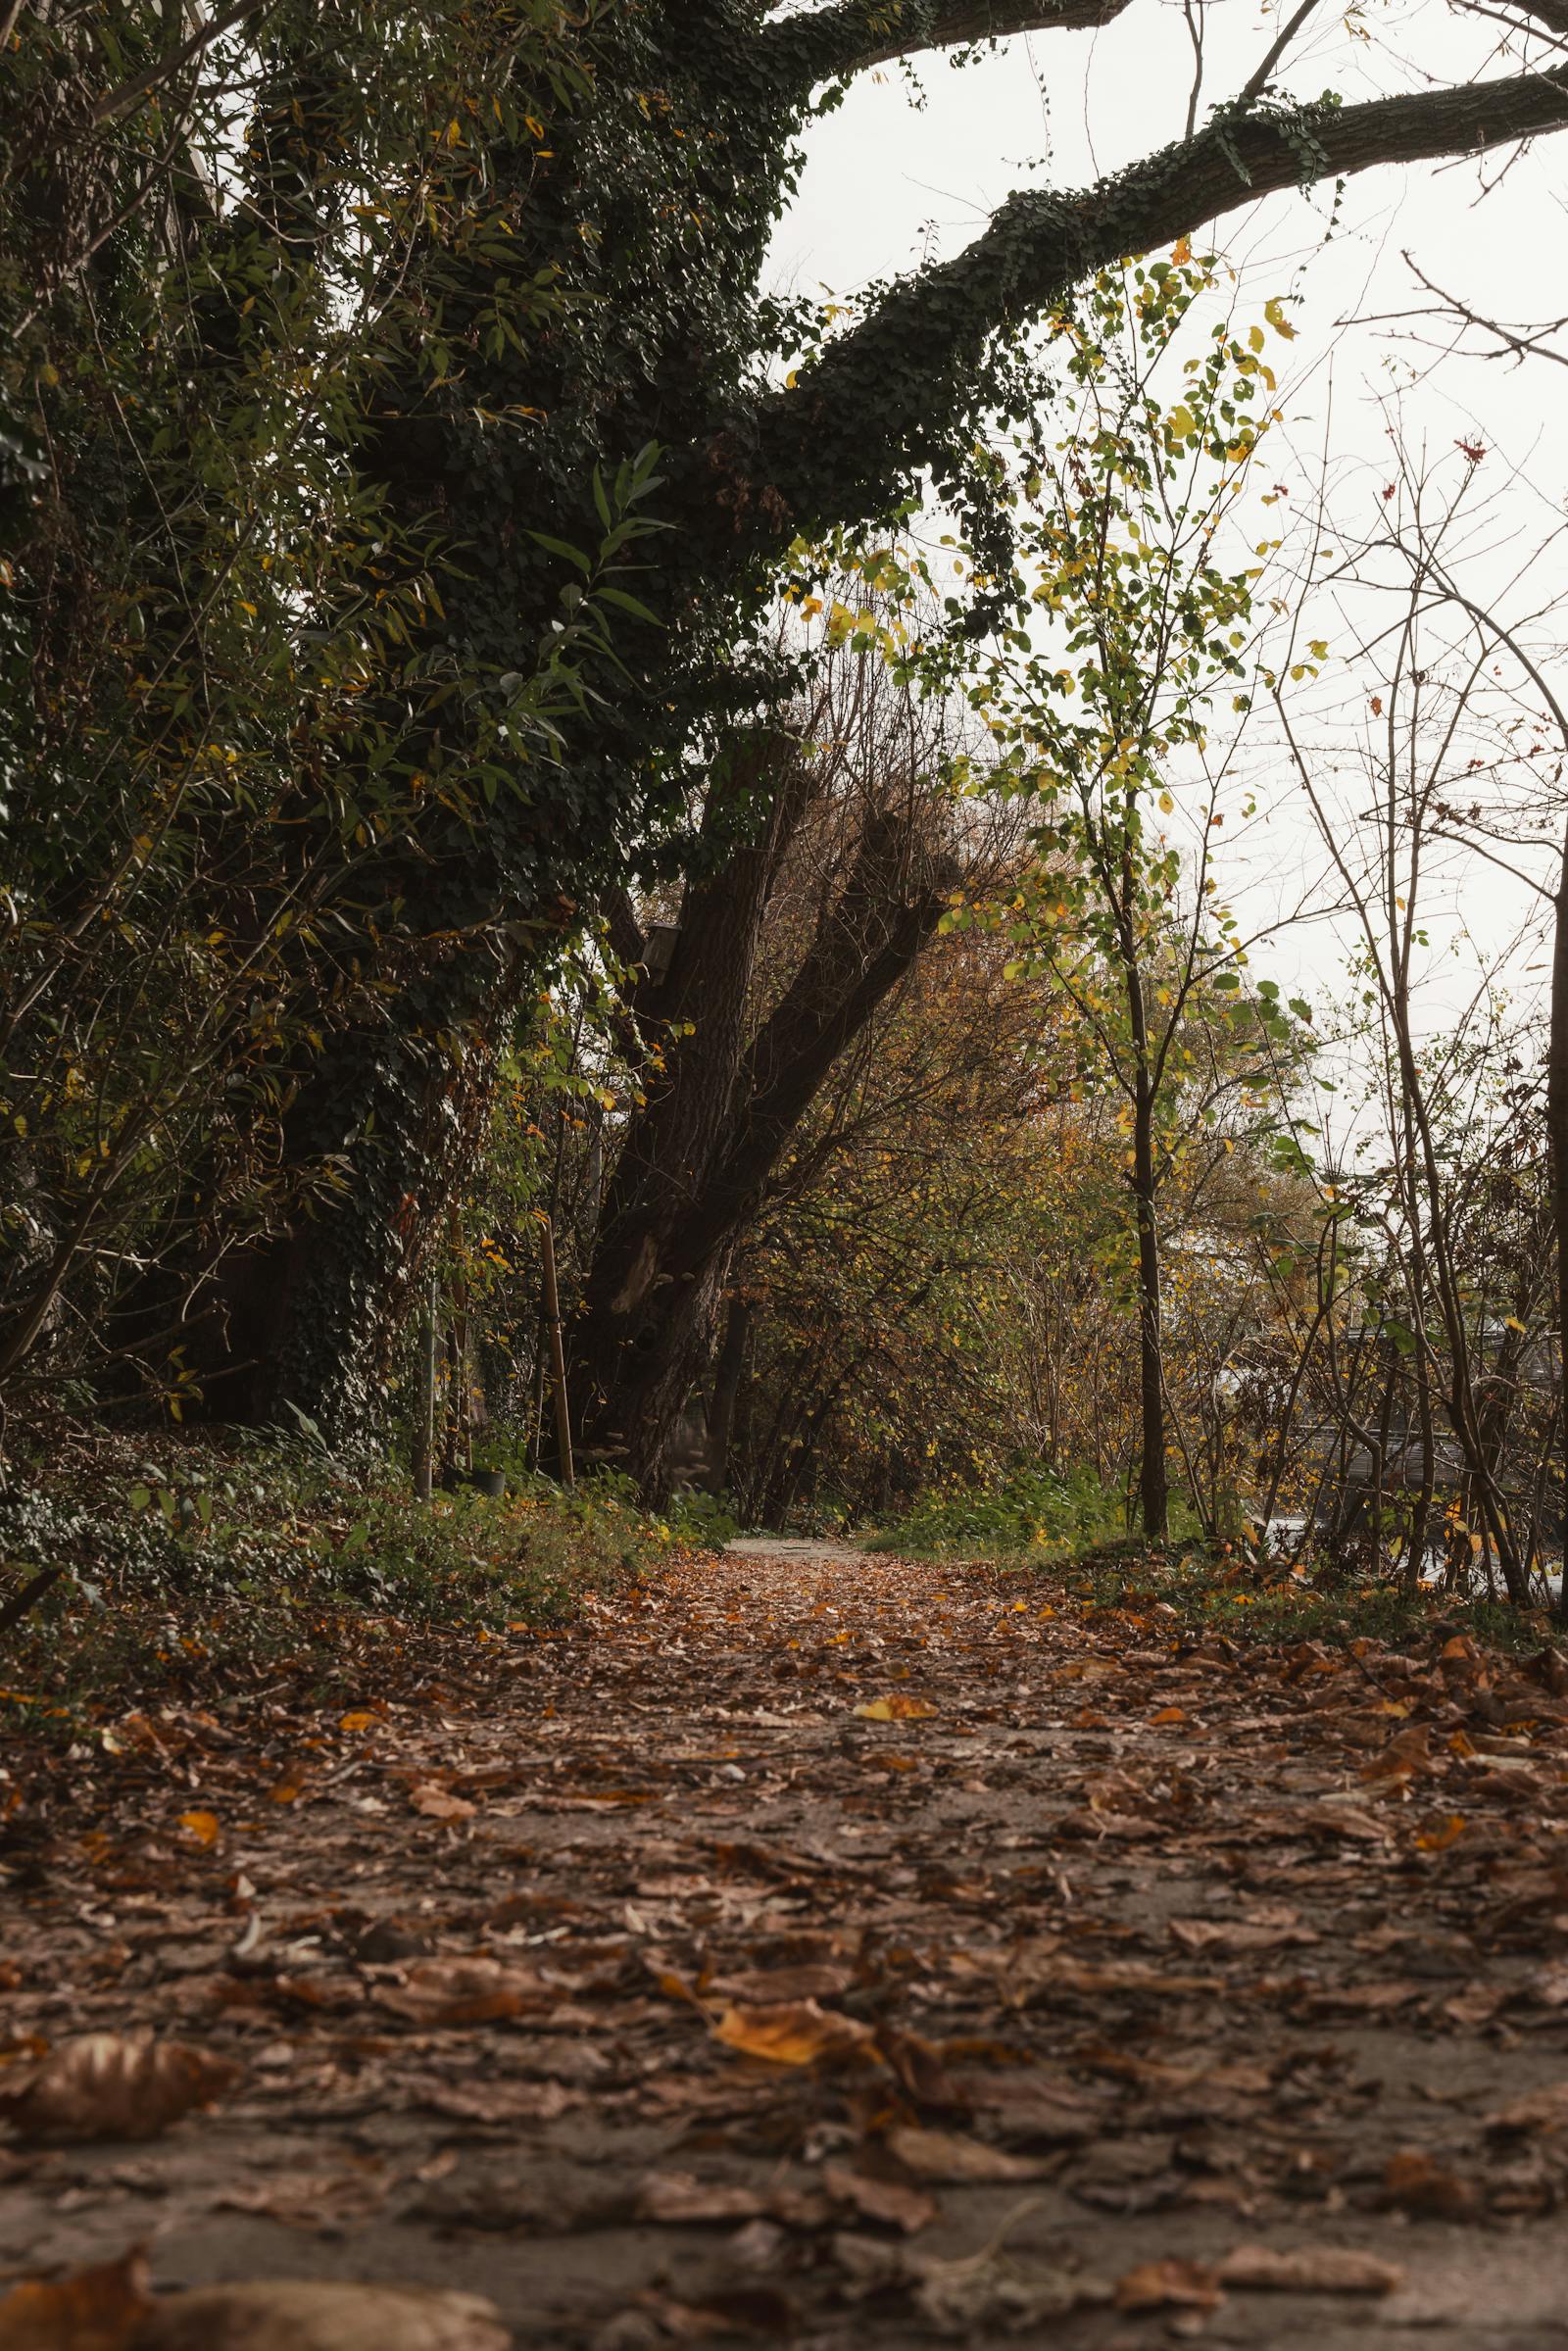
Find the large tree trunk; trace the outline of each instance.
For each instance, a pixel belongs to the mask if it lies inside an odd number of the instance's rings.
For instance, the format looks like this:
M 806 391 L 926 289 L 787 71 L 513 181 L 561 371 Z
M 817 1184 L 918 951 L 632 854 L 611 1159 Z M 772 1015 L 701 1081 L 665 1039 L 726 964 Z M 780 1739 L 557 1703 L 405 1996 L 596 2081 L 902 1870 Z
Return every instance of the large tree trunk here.
M 656 1500 L 668 1487 L 668 1448 L 693 1388 L 711 1363 L 724 1270 L 736 1237 L 756 1213 L 780 1158 L 835 1061 L 909 967 L 940 917 L 957 870 L 921 841 L 907 809 L 877 808 L 863 822 L 842 887 L 829 900 L 793 980 L 748 1043 L 745 1030 L 755 959 L 773 880 L 814 790 L 809 760 L 794 752 L 776 786 L 764 836 L 688 895 L 670 974 L 651 1000 L 656 1015 L 692 1028 L 671 1041 L 663 1079 L 632 1124 L 609 1188 L 600 1238 L 572 1330 L 572 1394 L 582 1401 L 585 1451 L 623 1465 Z M 748 755 L 778 760 L 779 738 L 769 737 Z

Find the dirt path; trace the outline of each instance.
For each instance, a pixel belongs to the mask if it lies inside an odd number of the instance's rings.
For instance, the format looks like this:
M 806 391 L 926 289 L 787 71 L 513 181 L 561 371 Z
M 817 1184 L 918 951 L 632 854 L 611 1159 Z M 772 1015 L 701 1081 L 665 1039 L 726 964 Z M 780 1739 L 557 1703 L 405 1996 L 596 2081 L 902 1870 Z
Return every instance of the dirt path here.
M 753 1544 L 591 1614 L 570 1636 L 496 1642 L 421 1703 L 131 1720 L 107 1773 L 73 1766 L 14 1825 L 4 1968 L 12 2067 L 77 2033 L 150 2026 L 238 2063 L 230 2094 L 148 2142 L 0 2146 L 0 2257 L 10 2278 L 57 2275 L 148 2238 L 163 2286 L 257 2275 L 414 2280 L 491 2294 L 523 2344 L 633 2351 L 669 2341 L 781 2339 L 837 2351 L 943 2340 L 1132 2347 L 1185 2338 L 1327 2350 L 1409 2327 L 1437 2351 L 1568 2344 L 1568 1704 L 1474 1654 L 1192 1649 L 1157 1608 L 1082 1617 L 988 1573 Z M 1299 2255 L 1304 2291 L 1262 2288 L 1250 2247 Z

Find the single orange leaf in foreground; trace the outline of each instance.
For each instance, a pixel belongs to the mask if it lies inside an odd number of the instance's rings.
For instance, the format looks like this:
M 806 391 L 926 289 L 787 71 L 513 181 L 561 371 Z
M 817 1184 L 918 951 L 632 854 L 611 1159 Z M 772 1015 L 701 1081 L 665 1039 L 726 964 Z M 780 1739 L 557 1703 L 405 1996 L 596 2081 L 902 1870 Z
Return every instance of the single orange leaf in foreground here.
M 28 2281 L 17 2285 L 0 2302 L 0 2351 L 125 2351 L 154 2305 L 147 2291 L 149 2268 L 139 2246 L 113 2263 L 90 2268 L 55 2283 Z
M 934 1718 L 940 1710 L 927 1702 L 899 1693 L 858 1704 L 853 1710 L 857 1718 L 877 1722 L 921 1720 Z
M 368 1730 L 377 1727 L 381 1719 L 375 1712 L 366 1709 L 358 1709 L 345 1713 L 340 1719 L 340 1728 L 346 1731 L 357 1732 Z
M 220 1834 L 220 1824 L 216 1815 L 206 1810 L 193 1810 L 180 1814 L 178 1825 L 183 1832 L 205 1846 L 214 1845 Z
M 725 2010 L 714 2028 L 716 2036 L 737 2051 L 782 2065 L 808 2065 L 826 2057 L 838 2058 L 874 2045 L 872 2029 L 840 2013 L 824 2010 L 813 2000 L 808 2000 L 756 2006 L 732 2005 Z

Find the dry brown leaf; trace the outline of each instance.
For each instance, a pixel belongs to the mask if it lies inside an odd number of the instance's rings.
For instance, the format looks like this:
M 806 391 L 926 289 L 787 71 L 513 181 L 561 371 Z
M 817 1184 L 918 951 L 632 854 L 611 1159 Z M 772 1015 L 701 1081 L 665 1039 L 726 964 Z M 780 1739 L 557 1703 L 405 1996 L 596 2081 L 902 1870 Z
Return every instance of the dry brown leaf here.
M 1169 1932 L 1173 1939 L 1190 1951 L 1215 1950 L 1234 1953 L 1258 1952 L 1278 1948 L 1315 1944 L 1320 1938 L 1314 1932 L 1292 1923 L 1267 1924 L 1244 1921 L 1224 1922 L 1191 1918 L 1175 1918 L 1169 1921 Z
M 115 2263 L 90 2268 L 57 2282 L 27 2281 L 15 2286 L 0 2304 L 0 2351 L 127 2351 L 140 2323 L 154 2307 L 147 2291 L 148 2274 L 145 2256 L 138 2246 Z
M 863 2218 L 911 2235 L 938 2218 L 939 2208 L 935 2200 L 919 2188 L 869 2175 L 846 2163 L 828 2162 L 823 2168 L 823 2185 L 838 2202 L 851 2204 Z
M 294 2229 L 340 2230 L 345 2223 L 371 2217 L 384 2206 L 390 2181 L 369 2171 L 312 2174 L 291 2169 L 279 2176 L 240 2182 L 220 2192 L 213 2200 L 213 2209 L 259 2214 Z
M 1389 2157 L 1384 2176 L 1384 2201 L 1395 2208 L 1420 2216 L 1459 2220 L 1473 2217 L 1480 2203 L 1475 2186 L 1420 2149 L 1403 2149 Z
M 212 2103 L 239 2079 L 241 2069 L 229 2061 L 177 2041 L 161 2041 L 146 2032 L 128 2034 L 96 2033 L 69 2041 L 24 2072 L 19 2081 L 0 2093 L 0 2112 L 26 2136 L 68 2139 L 151 2138 L 194 2108 Z
M 902 2165 L 920 2179 L 939 2183 L 993 2182 L 1018 2182 L 1039 2179 L 1047 2167 L 960 2133 L 901 2125 L 888 2130 L 884 2144 Z
M 1283 2250 L 1255 2244 L 1237 2247 L 1219 2263 L 1216 2275 L 1223 2285 L 1250 2290 L 1385 2294 L 1401 2284 L 1404 2273 L 1399 2267 L 1356 2249 L 1316 2245 Z
M 1568 2126 L 1568 2081 L 1536 2090 L 1486 2117 L 1486 2128 L 1491 2131 L 1504 2133 L 1532 2131 L 1552 2132 Z
M 733 2005 L 726 2008 L 713 2029 L 717 2037 L 739 2052 L 783 2065 L 807 2065 L 824 2058 L 837 2058 L 873 2048 L 875 2036 L 868 2027 L 839 2013 L 821 2009 L 813 1999 L 759 2006 Z
M 204 2288 L 159 2300 L 137 2338 L 134 2351 L 509 2351 L 513 2336 L 494 2304 L 478 2295 L 409 2287 L 310 2280 L 243 2282 Z
M 478 1808 L 475 1804 L 432 1783 L 420 1783 L 410 1788 L 410 1802 L 414 1809 L 425 1816 L 442 1822 L 455 1823 L 466 1821 L 474 1817 Z
M 434 1959 L 414 1965 L 404 1985 L 383 1987 L 377 1996 L 383 2005 L 418 2024 L 438 2029 L 499 2021 L 555 2004 L 558 1994 L 528 1971 L 507 1967 L 487 1957 Z
M 724 2224 L 758 2218 L 768 2209 L 766 2198 L 746 2186 L 701 2180 L 684 2172 L 647 2174 L 637 2191 L 635 2207 L 638 2220 L 670 2225 Z
M 1182 2259 L 1168 2258 L 1143 2263 L 1125 2275 L 1115 2286 L 1115 2308 L 1130 2313 L 1172 2307 L 1211 2312 L 1226 2300 L 1213 2268 Z

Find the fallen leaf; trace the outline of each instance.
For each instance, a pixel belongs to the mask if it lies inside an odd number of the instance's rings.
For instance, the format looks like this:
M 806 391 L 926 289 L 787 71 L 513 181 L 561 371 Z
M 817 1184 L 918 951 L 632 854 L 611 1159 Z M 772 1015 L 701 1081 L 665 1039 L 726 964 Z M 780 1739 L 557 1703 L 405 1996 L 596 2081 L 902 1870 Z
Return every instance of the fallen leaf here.
M 241 2069 L 229 2061 L 176 2041 L 156 2039 L 149 2032 L 125 2035 L 99 2032 L 69 2041 L 24 2072 L 17 2082 L 0 2093 L 0 2112 L 25 2135 L 61 2139 L 148 2138 L 157 2135 L 193 2108 L 210 2104 L 238 2080 Z
M 228 2187 L 213 2199 L 213 2208 L 261 2215 L 292 2228 L 337 2231 L 347 2223 L 368 2218 L 383 2209 L 389 2181 L 371 2171 L 317 2174 L 290 2169 L 281 2174 Z
M 179 1815 L 178 1824 L 183 1832 L 204 1846 L 214 1845 L 221 1833 L 220 1824 L 217 1816 L 206 1810 L 191 1810 Z
M 1115 2308 L 1130 2313 L 1171 2307 L 1212 2312 L 1226 2300 L 1212 2268 L 1183 2259 L 1165 2258 L 1140 2264 L 1121 2278 L 1115 2287 Z
M 963 2134 L 898 2124 L 886 2133 L 884 2144 L 900 2163 L 918 2178 L 935 2182 L 1013 2182 L 1039 2179 L 1046 2168 L 1038 2162 L 1013 2154 Z
M 507 1967 L 488 1957 L 431 1959 L 413 1966 L 403 1985 L 382 1987 L 377 1996 L 384 2007 L 431 2029 L 481 2024 L 506 2019 L 557 2003 L 557 1992 L 528 1971 Z
M 1403 2149 L 1391 2156 L 1385 2169 L 1383 2198 L 1388 2205 L 1418 2216 L 1459 2220 L 1473 2217 L 1480 2201 L 1474 2186 L 1421 2149 Z
M 1451 1846 L 1464 1832 L 1466 1825 L 1465 1817 L 1455 1814 L 1447 1814 L 1434 1819 L 1418 1832 L 1415 1840 L 1417 1847 L 1427 1851 L 1443 1851 Z
M 813 1999 L 759 2006 L 733 2005 L 726 2008 L 713 2029 L 717 2038 L 741 2053 L 784 2065 L 807 2065 L 823 2058 L 836 2058 L 874 2047 L 874 2034 L 869 2027 L 837 2012 L 823 2010 Z
M 634 2206 L 638 2220 L 670 2225 L 721 2224 L 756 2219 L 767 2211 L 767 2199 L 744 2185 L 702 2181 L 690 2174 L 675 2172 L 647 2174 L 638 2189 Z
M 16 2285 L 0 2304 L 0 2351 L 126 2351 L 142 2322 L 154 2306 L 147 2291 L 148 2270 L 144 2253 L 138 2246 L 114 2263 L 93 2267 L 57 2282 L 28 2281 Z
M 1489 2131 L 1499 2133 L 1534 2131 L 1552 2132 L 1568 2125 L 1568 2081 L 1538 2089 L 1487 2116 L 1485 2126 Z
M 1235 2249 L 1219 2263 L 1216 2274 L 1222 2285 L 1249 2290 L 1386 2294 L 1399 2285 L 1405 2273 L 1399 2267 L 1356 2249 L 1323 2246 L 1277 2249 L 1262 2245 L 1245 2245 Z
M 476 2295 L 413 2287 L 314 2280 L 239 2282 L 197 2289 L 159 2300 L 136 2339 L 135 2351 L 509 2351 L 513 2336 L 493 2302 Z
M 830 2162 L 823 2166 L 823 2185 L 838 2202 L 852 2204 L 864 2219 L 913 2234 L 939 2217 L 937 2201 L 919 2188 L 869 2175 L 849 2164 Z
M 435 1820 L 452 1823 L 465 1821 L 473 1818 L 478 1807 L 473 1803 L 432 1783 L 420 1783 L 410 1789 L 410 1802 L 415 1810 Z
M 936 1717 L 940 1709 L 924 1701 L 900 1693 L 858 1704 L 853 1711 L 857 1718 L 878 1722 L 926 1720 Z
M 1243 1921 L 1212 1921 L 1200 1919 L 1176 1918 L 1170 1920 L 1168 1930 L 1173 1939 L 1190 1951 L 1215 1950 L 1237 1953 L 1314 1944 L 1320 1939 L 1314 1932 L 1291 1923 L 1267 1924 Z
M 375 1712 L 366 1709 L 357 1709 L 346 1713 L 340 1719 L 340 1728 L 346 1731 L 359 1732 L 377 1727 L 381 1719 Z

